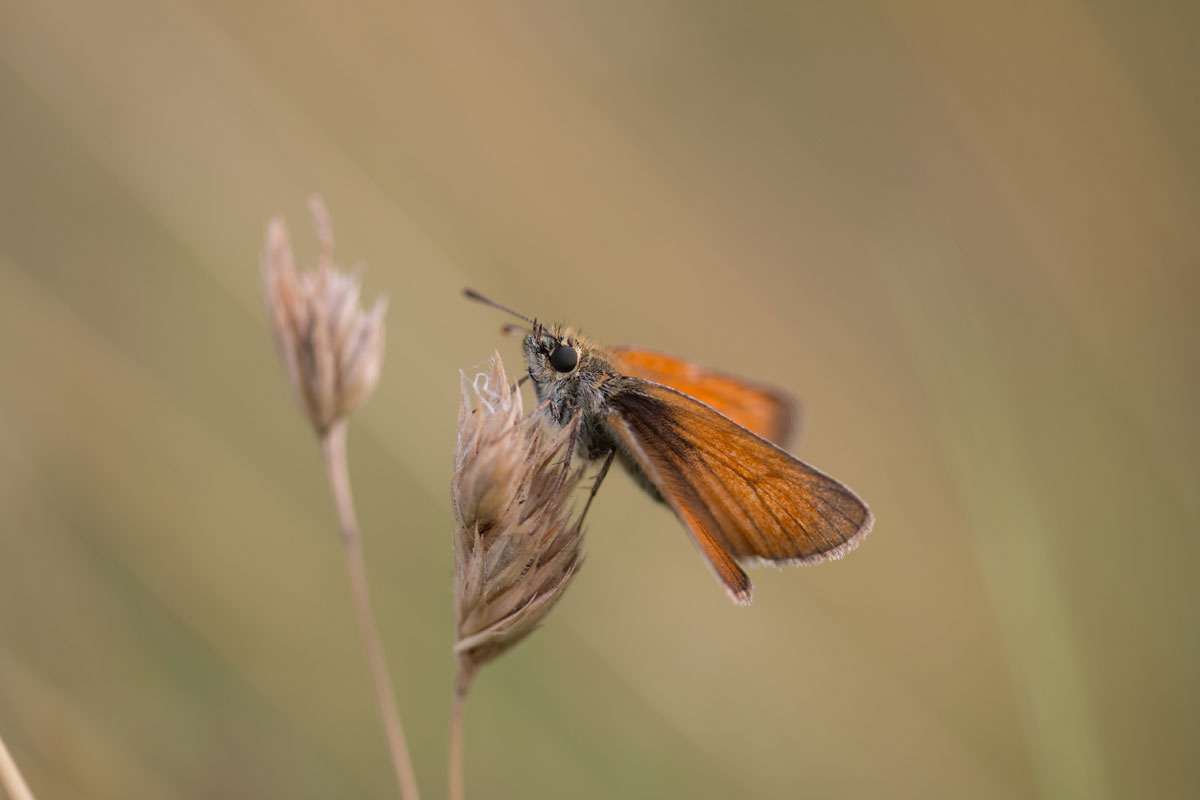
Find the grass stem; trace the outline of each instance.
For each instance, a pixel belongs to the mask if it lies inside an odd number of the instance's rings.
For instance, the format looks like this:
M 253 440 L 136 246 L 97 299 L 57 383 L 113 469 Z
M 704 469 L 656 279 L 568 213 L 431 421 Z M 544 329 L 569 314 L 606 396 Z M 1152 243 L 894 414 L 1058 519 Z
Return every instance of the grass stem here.
M 15 762 L 7 748 L 2 738 L 0 738 L 0 783 L 10 800 L 34 800 L 34 796 L 22 776 Z
M 464 800 L 465 792 L 464 765 L 464 715 L 468 689 L 474 670 L 468 663 L 460 658 L 451 707 L 449 730 L 449 753 L 448 800 Z
M 418 800 L 419 796 L 414 771 L 396 704 L 381 638 L 370 600 L 369 585 L 360 532 L 354 506 L 346 450 L 346 424 L 338 420 L 322 438 L 322 450 L 339 520 L 340 530 L 355 610 L 375 688 L 376 700 L 385 731 L 390 755 L 403 800 Z

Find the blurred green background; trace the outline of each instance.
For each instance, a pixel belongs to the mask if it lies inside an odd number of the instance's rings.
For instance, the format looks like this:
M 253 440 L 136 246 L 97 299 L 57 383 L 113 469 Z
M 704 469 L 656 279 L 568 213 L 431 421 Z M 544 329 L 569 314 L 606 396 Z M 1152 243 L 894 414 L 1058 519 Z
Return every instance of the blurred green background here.
M 475 797 L 1195 797 L 1200 790 L 1200 607 L 1192 573 L 1200 564 L 1197 300 L 1200 295 L 1200 85 L 1197 4 L 873 2 L 849 5 L 679 3 L 365 4 L 37 0 L 3 4 L 0 54 L 0 729 L 40 798 L 394 797 L 316 447 L 289 393 L 262 312 L 258 258 L 267 219 L 284 212 L 303 261 L 316 253 L 305 197 L 322 191 L 333 216 L 342 261 L 367 263 L 367 292 L 391 297 L 387 361 L 379 391 L 351 428 L 351 457 L 379 614 L 425 796 L 442 796 L 451 663 L 450 519 L 447 495 L 459 370 L 481 363 L 495 346 L 518 369 L 517 343 L 497 336 L 503 317 L 459 298 L 466 284 L 544 318 L 573 322 L 603 342 L 643 344 L 786 387 L 803 400 L 806 421 L 798 453 L 861 491 L 879 518 L 873 536 L 846 561 L 814 568 L 755 571 L 756 605 L 733 608 L 668 512 L 647 502 L 624 475 L 610 480 L 591 515 L 588 565 L 544 630 L 481 675 L 468 708 L 468 793 Z

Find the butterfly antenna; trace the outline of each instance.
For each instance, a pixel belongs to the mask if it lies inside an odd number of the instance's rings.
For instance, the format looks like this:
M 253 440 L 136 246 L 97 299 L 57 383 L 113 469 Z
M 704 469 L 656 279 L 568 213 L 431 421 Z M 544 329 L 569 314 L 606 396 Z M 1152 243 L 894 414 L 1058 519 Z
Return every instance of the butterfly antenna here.
M 466 298 L 508 313 L 532 325 L 536 325 L 533 319 L 493 300 L 482 295 L 474 290 L 469 288 L 465 288 L 462 293 Z

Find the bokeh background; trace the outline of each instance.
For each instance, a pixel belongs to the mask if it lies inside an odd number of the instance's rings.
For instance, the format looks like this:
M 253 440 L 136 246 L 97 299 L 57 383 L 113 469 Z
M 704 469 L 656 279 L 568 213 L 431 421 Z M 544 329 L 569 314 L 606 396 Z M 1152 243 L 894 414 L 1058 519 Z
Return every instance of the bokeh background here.
M 846 561 L 810 569 L 757 570 L 754 607 L 733 608 L 668 512 L 645 501 L 624 475 L 611 480 L 592 511 L 588 565 L 544 630 L 481 675 L 468 710 L 468 790 L 474 797 L 1166 797 L 1200 793 L 1198 452 L 1200 97 L 1195 3 L 865 4 L 584 3 L 370 4 L 40 0 L 3 3 L 0 46 L 0 730 L 41 798 L 394 797 L 316 448 L 284 382 L 262 311 L 258 258 L 267 219 L 285 213 L 302 258 L 316 253 L 305 197 L 324 193 L 345 263 L 366 262 L 368 293 L 391 297 L 387 363 L 379 391 L 351 428 L 351 457 L 378 607 L 424 794 L 442 796 L 451 662 L 449 477 L 459 369 L 481 363 L 496 346 L 517 369 L 517 342 L 497 335 L 502 316 L 460 299 L 464 284 L 608 342 L 645 344 L 789 388 L 806 408 L 799 454 L 860 490 L 879 518 L 873 537 Z

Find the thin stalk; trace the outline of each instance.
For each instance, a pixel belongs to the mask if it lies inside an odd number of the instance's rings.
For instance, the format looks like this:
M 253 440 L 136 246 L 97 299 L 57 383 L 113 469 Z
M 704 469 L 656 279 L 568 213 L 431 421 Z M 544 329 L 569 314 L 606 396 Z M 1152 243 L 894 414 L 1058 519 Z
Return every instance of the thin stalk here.
M 322 438 L 322 450 L 339 520 L 340 530 L 355 610 L 374 684 L 378 709 L 382 720 L 395 773 L 403 800 L 420 800 L 411 760 L 396 704 L 382 642 L 370 600 L 368 580 L 360 533 L 354 506 L 346 450 L 346 425 L 340 420 Z
M 449 727 L 449 757 L 448 800 L 464 800 L 465 792 L 464 767 L 464 715 L 468 689 L 475 669 L 460 658 L 451 707 Z
M 15 762 L 7 748 L 2 738 L 0 738 L 0 783 L 11 800 L 34 800 L 34 796 L 22 776 Z
M 463 772 L 464 751 L 463 730 L 463 716 L 466 697 L 456 692 L 452 701 L 450 722 L 448 800 L 464 800 L 465 792 Z

